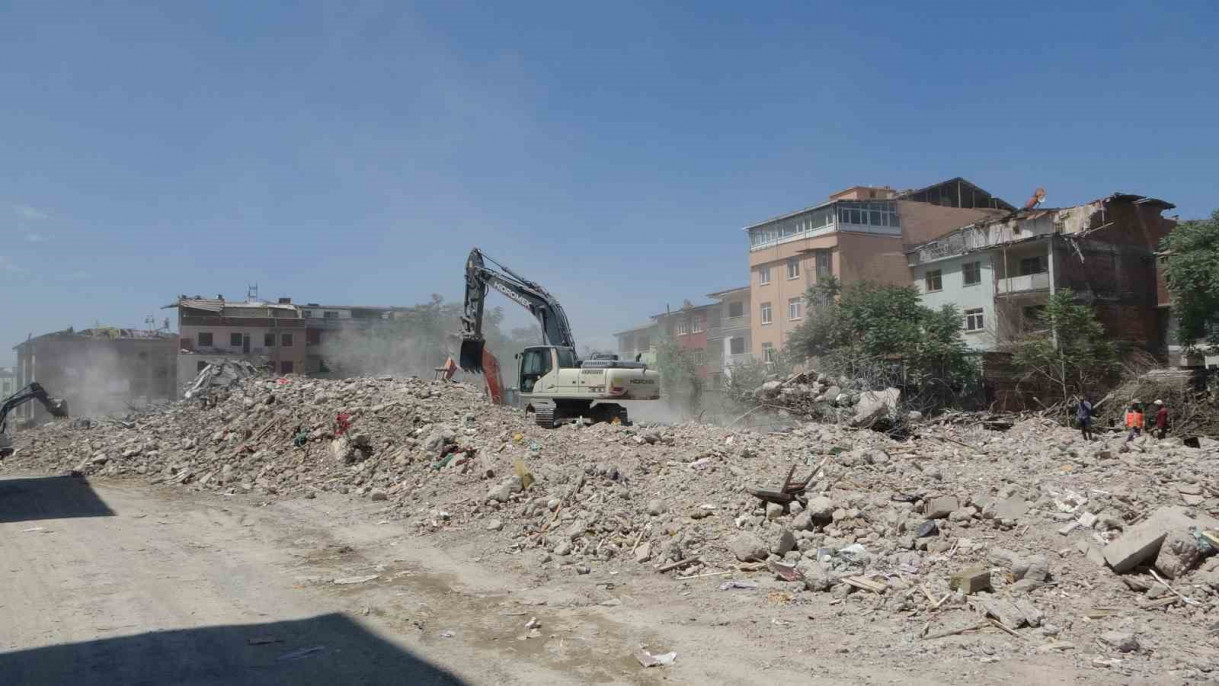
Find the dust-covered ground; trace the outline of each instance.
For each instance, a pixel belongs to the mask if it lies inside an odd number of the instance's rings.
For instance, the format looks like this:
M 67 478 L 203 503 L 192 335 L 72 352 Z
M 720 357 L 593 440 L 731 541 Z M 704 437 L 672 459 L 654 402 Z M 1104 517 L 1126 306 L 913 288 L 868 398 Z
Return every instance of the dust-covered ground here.
M 771 683 L 776 679 L 833 683 L 1178 683 L 1207 681 L 1218 651 L 1210 630 L 1219 577 L 1203 537 L 1218 503 L 1210 490 L 1214 442 L 1189 449 L 1173 439 L 1083 442 L 1076 432 L 1036 419 L 1004 431 L 927 424 L 907 441 L 833 425 L 805 424 L 780 432 L 700 425 L 537 428 L 516 411 L 489 406 L 474 387 L 413 379 L 289 380 L 251 379 L 205 403 L 79 429 L 66 422 L 23 433 L 4 469 L 23 478 L 0 482 L 0 525 L 6 593 L 0 672 L 26 675 L 19 683 L 388 683 L 460 680 L 470 683 Z M 800 482 L 812 475 L 795 505 L 766 507 L 750 489 L 778 490 L 793 466 Z M 1161 524 L 1167 531 L 1120 576 L 1111 569 L 1121 547 Z M 950 578 L 967 569 L 981 589 L 953 589 Z M 672 654 L 671 664 L 643 667 L 640 660 Z M 89 479 L 32 478 L 73 472 Z

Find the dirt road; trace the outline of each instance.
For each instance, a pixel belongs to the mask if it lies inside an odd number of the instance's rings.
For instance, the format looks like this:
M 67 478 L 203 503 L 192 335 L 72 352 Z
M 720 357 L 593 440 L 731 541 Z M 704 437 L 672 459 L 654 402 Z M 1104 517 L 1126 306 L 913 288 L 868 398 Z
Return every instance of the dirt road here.
M 378 521 L 376 503 L 335 496 L 266 503 L 249 496 L 228 498 L 124 483 L 31 475 L 0 479 L 0 681 L 7 684 L 371 684 L 772 683 L 910 684 L 1038 682 L 1044 684 L 1107 683 L 1105 673 L 1079 671 L 1059 657 L 1049 656 L 1040 664 L 929 660 L 922 664 L 887 664 L 850 655 L 850 636 L 817 636 L 815 621 L 759 617 L 753 609 L 707 616 L 694 595 L 670 583 L 643 587 L 584 576 L 544 580 L 500 565 L 491 569 L 474 544 L 441 550 L 427 546 L 397 524 Z M 631 654 L 642 643 L 654 652 L 677 651 L 676 663 L 644 670 Z

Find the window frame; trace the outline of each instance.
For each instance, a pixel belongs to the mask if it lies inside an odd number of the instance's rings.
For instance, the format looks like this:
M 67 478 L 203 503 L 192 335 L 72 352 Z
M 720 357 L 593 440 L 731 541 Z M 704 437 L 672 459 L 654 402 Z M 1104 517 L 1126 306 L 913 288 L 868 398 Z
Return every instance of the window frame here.
M 746 353 L 745 337 L 741 336 L 729 337 L 729 355 L 741 355 Z M 736 348 L 735 343 L 739 341 L 739 352 Z
M 294 344 L 293 339 L 293 334 L 290 332 L 285 332 L 280 334 L 280 347 L 293 347 Z
M 981 284 L 981 260 L 966 262 L 962 264 L 962 282 L 965 287 L 975 286 Z M 970 273 L 968 269 L 970 267 L 974 268 L 973 274 L 976 278 L 972 282 L 969 278 Z
M 692 334 L 697 334 L 705 331 L 705 318 L 698 315 L 691 315 L 690 319 L 691 323 L 690 332 Z
M 788 316 L 788 321 L 797 321 L 803 318 L 803 299 L 798 297 L 796 298 L 789 298 L 788 303 L 789 307 Z M 795 313 L 793 316 L 793 309 L 794 308 Z
M 677 336 L 685 336 L 689 334 L 689 319 L 686 317 L 681 317 L 676 321 L 675 331 Z
M 760 303 L 760 321 L 762 326 L 768 326 L 773 324 L 773 316 L 772 305 L 770 302 Z
M 1038 274 L 1047 273 L 1048 269 L 1045 261 L 1041 255 L 1035 255 L 1037 256 L 1025 257 L 1020 258 L 1019 267 L 1019 276 L 1032 276 Z M 1036 261 L 1038 270 L 1026 272 L 1025 265 L 1031 261 Z
M 276 337 L 275 333 L 271 332 L 264 332 L 264 340 L 263 347 L 266 348 L 276 347 Z
M 925 292 L 930 293 L 939 292 L 943 290 L 943 269 L 936 269 L 934 270 L 927 270 L 924 275 L 924 288 Z M 936 284 L 935 288 L 932 287 L 933 279 Z
M 772 364 L 774 361 L 775 348 L 773 344 L 768 342 L 762 343 L 762 354 L 763 362 L 767 364 Z
M 801 267 L 799 258 L 792 257 L 787 260 L 787 281 L 796 280 L 800 278 Z
M 738 300 L 728 302 L 728 312 L 727 319 L 736 319 L 744 316 L 745 306 L 744 302 Z M 734 305 L 737 309 L 736 315 L 732 314 Z
M 771 282 L 771 271 L 769 266 L 759 268 L 758 272 L 759 274 L 759 285 L 769 285 Z
M 209 331 L 201 331 L 196 333 L 196 346 L 200 348 L 209 347 L 207 348 L 214 347 L 214 333 Z M 204 337 L 206 337 L 206 343 L 204 343 Z
M 244 335 L 240 332 L 230 332 L 230 340 L 229 347 L 243 347 L 244 343 Z
M 971 308 L 963 311 L 964 323 L 964 333 L 979 333 L 985 329 L 985 313 L 984 308 Z M 974 325 L 976 320 L 976 327 Z

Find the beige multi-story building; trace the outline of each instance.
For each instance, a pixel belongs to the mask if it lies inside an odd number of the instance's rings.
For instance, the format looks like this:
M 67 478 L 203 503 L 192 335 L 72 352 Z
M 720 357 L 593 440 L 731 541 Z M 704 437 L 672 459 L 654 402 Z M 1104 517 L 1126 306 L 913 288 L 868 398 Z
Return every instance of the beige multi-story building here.
M 905 250 L 960 226 L 988 217 L 1001 216 L 1013 210 L 1013 206 L 959 177 L 921 189 L 900 192 L 888 187 L 855 186 L 831 195 L 824 203 L 745 227 L 750 243 L 750 341 L 753 354 L 769 361 L 774 353 L 783 348 L 790 333 L 803 322 L 806 312 L 805 292 L 831 274 L 844 285 L 861 281 L 906 285 L 912 281 Z

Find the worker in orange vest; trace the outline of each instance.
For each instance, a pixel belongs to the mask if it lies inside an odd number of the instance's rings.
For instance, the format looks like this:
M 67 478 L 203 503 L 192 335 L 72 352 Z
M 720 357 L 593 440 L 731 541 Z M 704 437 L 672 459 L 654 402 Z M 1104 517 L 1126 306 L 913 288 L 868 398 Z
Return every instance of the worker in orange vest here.
M 1128 430 L 1127 442 L 1132 441 L 1141 434 L 1144 428 L 1145 424 L 1143 409 L 1141 402 L 1136 399 L 1130 405 L 1125 416 L 1125 425 Z

